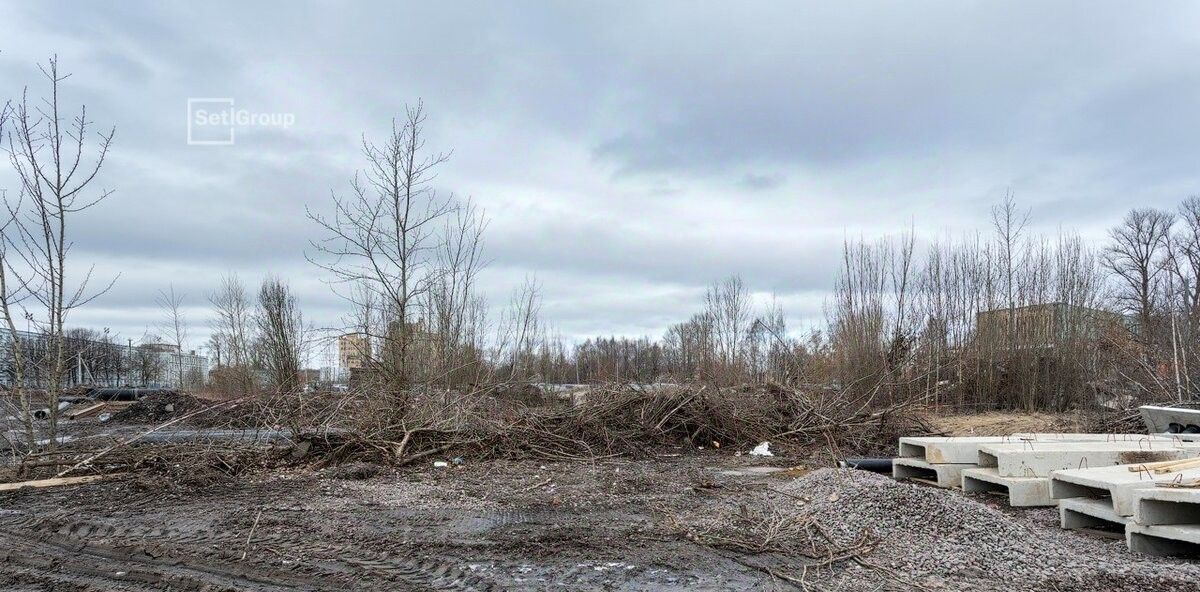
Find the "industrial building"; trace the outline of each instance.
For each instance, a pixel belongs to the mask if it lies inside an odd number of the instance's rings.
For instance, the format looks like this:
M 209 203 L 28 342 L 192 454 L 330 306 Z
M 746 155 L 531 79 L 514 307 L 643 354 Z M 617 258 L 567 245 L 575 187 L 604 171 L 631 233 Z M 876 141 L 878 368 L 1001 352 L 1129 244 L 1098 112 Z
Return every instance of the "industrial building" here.
M 976 317 L 977 339 L 984 343 L 1007 344 L 1011 339 L 1019 349 L 1050 349 L 1069 341 L 1083 340 L 1092 341 L 1098 340 L 1107 332 L 1117 330 L 1126 326 L 1124 317 L 1116 313 L 1058 302 L 1012 307 L 979 312 Z

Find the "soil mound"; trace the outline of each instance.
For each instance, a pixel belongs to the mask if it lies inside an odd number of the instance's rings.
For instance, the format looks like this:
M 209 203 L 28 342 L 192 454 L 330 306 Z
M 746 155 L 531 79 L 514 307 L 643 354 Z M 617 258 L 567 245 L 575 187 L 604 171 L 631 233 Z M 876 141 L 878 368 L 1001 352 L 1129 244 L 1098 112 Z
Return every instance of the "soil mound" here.
M 170 420 L 204 407 L 205 403 L 190 395 L 178 392 L 167 392 L 148 395 L 137 401 L 113 415 L 112 420 L 130 423 L 162 422 Z

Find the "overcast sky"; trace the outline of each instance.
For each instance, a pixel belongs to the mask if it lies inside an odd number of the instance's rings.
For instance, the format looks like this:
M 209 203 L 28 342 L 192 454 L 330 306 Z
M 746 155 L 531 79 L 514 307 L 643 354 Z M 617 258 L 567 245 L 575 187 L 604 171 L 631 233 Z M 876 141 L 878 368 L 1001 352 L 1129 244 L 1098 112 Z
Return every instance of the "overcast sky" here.
M 96 263 L 99 275 L 121 273 L 114 290 L 74 316 L 70 325 L 104 327 L 136 339 L 156 321 L 155 292 L 173 282 L 192 306 L 193 346 L 207 335 L 205 299 L 223 273 L 235 271 L 252 283 L 269 271 L 290 279 L 309 318 L 330 325 L 345 308 L 302 255 L 314 231 L 304 207 L 324 208 L 364 162 L 357 147 L 362 134 L 378 139 L 407 102 L 426 101 L 430 147 L 454 152 L 437 179 L 440 190 L 474 198 L 488 213 L 486 296 L 498 306 L 527 275 L 543 284 L 545 317 L 570 340 L 596 334 L 660 336 L 666 326 L 693 313 L 707 282 L 739 272 L 754 292 L 778 295 L 795 329 L 818 322 L 844 237 L 895 235 L 911 223 L 922 237 L 958 233 L 985 225 L 989 207 L 1011 189 L 1045 232 L 1070 228 L 1097 239 L 1127 208 L 1149 205 L 1170 207 L 1200 187 L 1200 6 L 1194 3 L 1026 2 L 539 2 L 308 3 L 4 2 L 0 10 L 0 93 L 12 97 L 45 89 L 35 65 L 55 53 L 72 76 L 64 89 L 67 104 L 87 103 L 91 120 L 118 128 L 113 151 L 98 183 L 117 192 L 74 224 L 75 262 Z M 292 127 L 239 127 L 234 146 L 187 145 L 187 99 L 226 96 L 250 112 L 292 114 Z M 16 189 L 8 167 L 0 169 L 0 188 Z

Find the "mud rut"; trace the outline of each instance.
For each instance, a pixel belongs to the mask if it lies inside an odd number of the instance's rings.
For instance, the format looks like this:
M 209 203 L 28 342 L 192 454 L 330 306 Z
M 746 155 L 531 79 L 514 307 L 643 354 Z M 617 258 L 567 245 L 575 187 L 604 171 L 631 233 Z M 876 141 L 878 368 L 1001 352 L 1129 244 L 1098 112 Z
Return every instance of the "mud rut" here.
M 172 590 L 203 591 L 236 590 L 254 591 L 360 589 L 366 580 L 393 589 L 432 590 L 495 591 L 504 589 L 463 571 L 451 563 L 420 557 L 374 552 L 341 545 L 324 544 L 310 536 L 268 532 L 255 537 L 254 545 L 259 551 L 241 559 L 245 539 L 209 529 L 179 531 L 166 528 L 126 527 L 98 522 L 9 516 L 0 518 L 0 572 L 14 581 L 72 588 L 76 586 L 116 590 Z M 303 558 L 284 565 L 264 559 L 261 549 L 269 549 L 271 553 Z

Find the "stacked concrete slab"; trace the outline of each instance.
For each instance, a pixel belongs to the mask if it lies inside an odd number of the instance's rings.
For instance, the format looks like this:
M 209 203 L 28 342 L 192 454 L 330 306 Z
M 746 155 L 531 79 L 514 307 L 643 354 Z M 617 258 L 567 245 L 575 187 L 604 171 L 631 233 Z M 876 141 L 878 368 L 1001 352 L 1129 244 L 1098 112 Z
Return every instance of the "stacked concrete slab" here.
M 1136 490 L 1133 495 L 1134 511 L 1132 519 L 1126 526 L 1126 537 L 1130 550 L 1140 553 L 1164 556 L 1200 557 L 1200 487 L 1163 487 L 1175 482 L 1160 483 L 1155 487 Z M 1181 483 L 1190 483 L 1185 476 Z
M 1187 443 L 1176 438 L 1133 434 L 1059 434 L 1023 433 L 1009 436 L 953 437 L 904 437 L 899 441 L 899 457 L 893 461 L 893 476 L 898 479 L 912 479 L 947 488 L 961 487 L 968 492 L 994 492 L 1008 496 L 1011 505 L 1020 507 L 1056 505 L 1050 495 L 1049 473 L 1057 470 L 1200 457 L 1200 444 Z
M 898 456 L 893 463 L 894 478 L 920 480 L 946 488 L 959 487 L 968 492 L 995 492 L 1007 496 L 1010 504 L 1019 507 L 1058 505 L 1063 529 L 1098 529 L 1112 536 L 1125 536 L 1131 551 L 1161 555 L 1184 555 L 1200 557 L 1200 444 L 1169 434 L 1018 434 L 992 437 L 901 437 Z
M 1135 508 L 1135 491 L 1142 489 L 1152 489 L 1159 485 L 1200 478 L 1200 467 L 1186 468 L 1181 470 L 1159 472 L 1143 464 L 1060 471 L 1053 472 L 1051 480 L 1051 497 L 1059 501 L 1060 508 L 1067 508 L 1062 514 L 1063 528 L 1080 527 L 1074 523 L 1081 517 L 1069 515 L 1071 512 L 1088 514 L 1094 518 L 1106 521 L 1113 525 L 1123 525 L 1129 522 Z M 1086 508 L 1097 508 L 1090 513 Z
M 1198 555 L 1200 550 L 1200 488 L 1184 488 L 1177 485 L 1196 483 L 1200 478 L 1200 467 L 1188 466 L 1160 471 L 1152 465 L 1137 464 L 1133 465 L 1053 472 L 1051 483 L 1051 494 L 1059 503 L 1061 524 L 1064 529 L 1100 529 L 1123 534 L 1132 551 L 1157 555 Z
M 1140 440 L 1120 441 L 1064 442 L 1027 441 L 1020 444 L 997 444 L 980 446 L 978 468 L 962 471 L 963 490 L 969 492 L 994 492 L 1007 494 L 1011 505 L 1021 507 L 1057 505 L 1050 495 L 1051 474 L 1057 471 L 1128 464 L 1178 460 L 1200 457 L 1200 445 L 1144 435 Z
M 899 457 L 893 460 L 893 477 L 897 479 L 907 479 L 920 481 L 946 488 L 956 488 L 961 486 L 961 475 L 963 470 L 977 466 L 979 445 L 1014 441 L 1010 436 L 998 437 L 904 437 L 899 440 Z
M 1019 433 L 1008 436 L 948 437 L 901 437 L 899 443 L 899 456 L 893 462 L 893 476 L 897 479 L 909 479 L 925 482 L 947 488 L 957 488 L 962 486 L 962 471 L 979 467 L 979 447 L 996 444 L 1047 443 L 1089 441 L 1133 441 L 1147 436 L 1128 434 L 1069 434 Z

